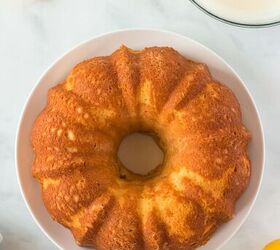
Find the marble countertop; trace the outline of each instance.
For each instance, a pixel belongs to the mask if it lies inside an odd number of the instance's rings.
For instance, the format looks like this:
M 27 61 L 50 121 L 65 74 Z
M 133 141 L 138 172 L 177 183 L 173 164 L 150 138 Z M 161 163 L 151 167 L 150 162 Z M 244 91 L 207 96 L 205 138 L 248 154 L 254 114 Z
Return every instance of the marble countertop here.
M 56 58 L 78 43 L 101 33 L 124 28 L 156 28 L 174 31 L 194 39 L 215 51 L 234 67 L 243 79 L 254 97 L 260 112 L 264 127 L 266 143 L 266 168 L 261 191 L 254 207 L 249 217 L 240 230 L 222 250 L 251 250 L 261 249 L 265 243 L 280 237 L 280 187 L 279 183 L 280 173 L 279 159 L 280 155 L 280 97 L 280 26 L 266 29 L 244 29 L 227 25 L 214 20 L 202 13 L 186 0 L 143 0 L 139 1 L 125 0 L 84 0 L 80 1 L 60 0 L 19 0 L 5 1 L 0 0 L 0 149 L 1 166 L 0 171 L 0 231 L 4 238 L 0 249 L 57 249 L 40 230 L 32 219 L 22 199 L 16 177 L 14 158 L 14 143 L 17 124 L 24 102 L 39 76 Z

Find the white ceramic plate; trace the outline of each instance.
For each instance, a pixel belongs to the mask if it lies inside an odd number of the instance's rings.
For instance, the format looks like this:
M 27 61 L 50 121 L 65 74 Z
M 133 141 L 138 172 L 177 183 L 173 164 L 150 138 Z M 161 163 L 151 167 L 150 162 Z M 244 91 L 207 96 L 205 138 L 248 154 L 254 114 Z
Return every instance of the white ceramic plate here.
M 39 185 L 31 175 L 31 165 L 33 158 L 33 154 L 30 142 L 30 134 L 33 122 L 45 105 L 47 96 L 48 89 L 64 79 L 74 65 L 85 59 L 96 56 L 109 54 L 115 50 L 122 44 L 124 44 L 134 49 L 140 49 L 150 46 L 170 46 L 176 49 L 183 55 L 196 61 L 204 62 L 208 65 L 213 76 L 220 81 L 228 85 L 234 92 L 240 102 L 243 114 L 243 120 L 246 126 L 252 134 L 252 140 L 249 146 L 249 153 L 252 164 L 252 173 L 250 183 L 247 189 L 238 202 L 236 208 L 236 215 L 232 220 L 224 225 L 217 231 L 206 245 L 200 248 L 202 250 L 212 250 L 220 248 L 235 234 L 247 217 L 255 201 L 261 183 L 264 165 L 264 141 L 262 128 L 259 116 L 255 105 L 252 98 L 244 84 L 233 69 L 221 58 L 209 49 L 202 45 L 186 37 L 172 33 L 154 30 L 125 30 L 104 34 L 79 45 L 68 52 L 54 63 L 42 76 L 31 93 L 24 108 L 18 127 L 16 142 L 16 158 L 18 179 L 25 202 L 31 214 L 38 225 L 48 238 L 57 246 L 63 249 L 73 250 L 84 249 L 76 245 L 70 231 L 52 220 L 44 206 L 42 200 Z

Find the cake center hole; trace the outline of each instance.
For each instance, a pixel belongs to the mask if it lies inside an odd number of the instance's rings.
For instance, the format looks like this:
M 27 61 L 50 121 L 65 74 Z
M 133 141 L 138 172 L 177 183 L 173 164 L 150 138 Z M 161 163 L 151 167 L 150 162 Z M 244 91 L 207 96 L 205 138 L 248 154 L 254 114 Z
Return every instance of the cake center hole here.
M 134 173 L 142 175 L 146 175 L 157 167 L 163 163 L 164 153 L 158 145 L 152 136 L 141 133 L 134 133 L 125 137 L 122 141 L 119 147 L 118 154 L 119 159 L 126 168 Z

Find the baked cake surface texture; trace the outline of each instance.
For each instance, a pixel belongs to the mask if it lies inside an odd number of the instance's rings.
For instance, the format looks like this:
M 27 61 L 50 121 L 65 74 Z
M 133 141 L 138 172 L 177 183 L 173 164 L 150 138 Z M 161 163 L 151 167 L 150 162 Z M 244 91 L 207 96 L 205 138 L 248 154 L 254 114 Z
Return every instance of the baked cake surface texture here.
M 83 246 L 91 246 L 99 250 L 148 249 L 193 249 L 206 243 L 219 226 L 233 217 L 235 203 L 248 184 L 250 173 L 250 164 L 247 153 L 247 145 L 250 139 L 249 133 L 243 125 L 239 103 L 230 89 L 212 78 L 206 65 L 188 60 L 172 48 L 164 47 L 152 47 L 137 51 L 122 46 L 111 55 L 89 59 L 75 66 L 65 81 L 49 90 L 48 103 L 35 122 L 32 131 L 32 143 L 35 155 L 32 168 L 32 174 L 40 183 L 44 204 L 53 219 L 71 230 L 77 243 Z M 134 174 L 123 166 L 117 156 L 119 144 L 125 136 L 136 131 L 146 132 L 156 136 L 165 154 L 164 163 L 146 176 Z

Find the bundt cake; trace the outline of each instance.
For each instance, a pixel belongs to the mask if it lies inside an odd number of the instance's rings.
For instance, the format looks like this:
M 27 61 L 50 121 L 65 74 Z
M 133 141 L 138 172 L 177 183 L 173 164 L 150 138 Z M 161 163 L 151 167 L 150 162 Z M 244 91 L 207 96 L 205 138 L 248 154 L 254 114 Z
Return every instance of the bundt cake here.
M 137 51 L 122 46 L 111 55 L 93 58 L 77 64 L 65 80 L 48 91 L 48 103 L 33 125 L 32 136 L 32 143 L 35 155 L 32 168 L 32 175 L 40 182 L 44 204 L 54 220 L 71 230 L 77 243 L 82 246 L 91 246 L 99 250 L 161 249 L 193 249 L 206 243 L 214 231 L 223 223 L 231 219 L 233 215 L 235 203 L 246 187 L 250 176 L 250 163 L 247 153 L 247 146 L 250 139 L 249 133 L 243 125 L 239 103 L 231 90 L 211 77 L 206 65 L 186 59 L 175 50 L 167 47 L 152 47 Z M 119 144 L 126 135 L 138 131 L 153 134 L 158 138 L 165 155 L 163 164 L 147 175 L 138 175 L 125 168 L 117 157 Z

